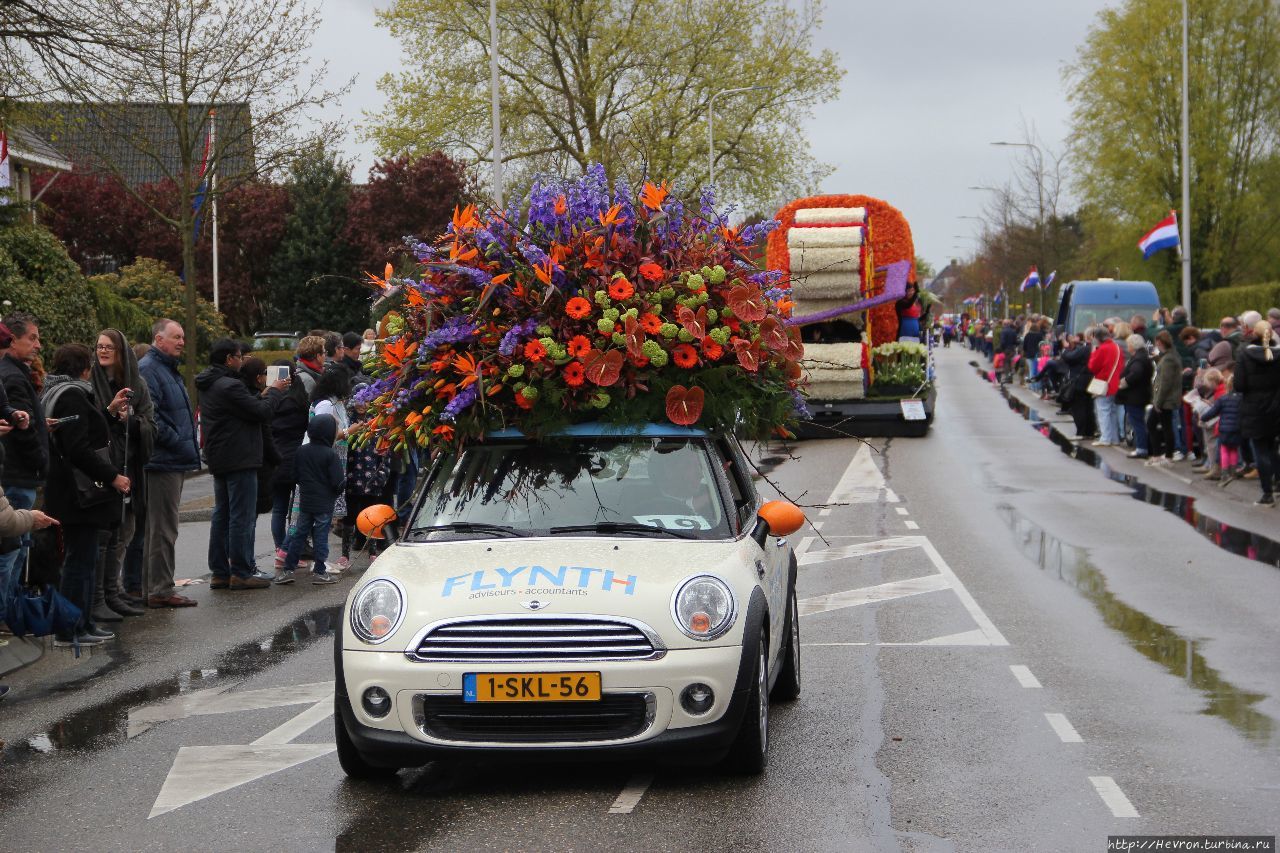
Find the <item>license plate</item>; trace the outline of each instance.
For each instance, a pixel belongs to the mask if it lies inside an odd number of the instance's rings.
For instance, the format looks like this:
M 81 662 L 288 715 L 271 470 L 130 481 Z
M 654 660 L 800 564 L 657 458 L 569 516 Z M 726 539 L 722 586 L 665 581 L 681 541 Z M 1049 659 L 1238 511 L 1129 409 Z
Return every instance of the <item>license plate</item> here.
M 463 689 L 465 702 L 530 702 L 599 701 L 601 697 L 601 674 L 597 672 L 560 672 L 556 673 L 468 673 L 464 675 Z

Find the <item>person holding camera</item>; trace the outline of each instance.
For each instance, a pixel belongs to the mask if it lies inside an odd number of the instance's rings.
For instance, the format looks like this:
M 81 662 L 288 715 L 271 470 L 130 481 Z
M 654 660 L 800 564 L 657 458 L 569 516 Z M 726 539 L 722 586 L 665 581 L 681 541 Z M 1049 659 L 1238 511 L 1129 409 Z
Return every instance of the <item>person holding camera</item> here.
M 142 585 L 142 563 L 124 566 L 125 552 L 145 514 L 144 470 L 154 448 L 155 434 L 154 408 L 148 388 L 139 371 L 137 361 L 122 332 L 109 327 L 98 334 L 90 380 L 98 399 L 112 399 L 123 391 L 127 401 L 124 418 L 110 419 L 112 462 L 127 475 L 134 486 L 125 502 L 120 524 L 103 543 L 103 558 L 99 564 L 100 575 L 95 582 L 93 617 L 100 622 L 119 622 L 123 617 L 144 615 L 143 600 L 126 597 L 125 590 L 139 590 Z

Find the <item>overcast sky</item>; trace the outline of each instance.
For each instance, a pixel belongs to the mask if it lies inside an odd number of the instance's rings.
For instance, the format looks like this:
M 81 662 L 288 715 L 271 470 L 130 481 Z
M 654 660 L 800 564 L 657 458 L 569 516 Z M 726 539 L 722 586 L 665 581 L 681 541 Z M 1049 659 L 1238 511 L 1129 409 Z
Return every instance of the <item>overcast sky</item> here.
M 860 0 L 828 0 L 823 28 L 815 35 L 818 47 L 835 50 L 847 72 L 840 99 L 818 108 L 806 128 L 815 156 L 837 169 L 821 186 L 824 193 L 864 193 L 881 197 L 902 209 L 912 225 L 918 253 L 940 268 L 973 246 L 972 238 L 981 224 L 958 216 L 980 214 L 985 195 L 966 187 L 1005 183 L 1017 149 L 992 147 L 992 140 L 1019 141 L 1024 120 L 1033 125 L 1048 146 L 1059 149 L 1068 130 L 1069 115 L 1061 77 L 1062 66 L 1073 59 L 1099 9 L 1114 4 L 1103 0 L 970 0 L 966 3 L 913 0 L 871 3 Z M 355 85 L 338 109 L 351 127 L 383 103 L 374 83 L 383 73 L 399 70 L 406 58 L 384 29 L 375 26 L 374 0 L 324 0 L 314 53 L 329 60 L 334 80 L 357 76 Z M 355 163 L 357 180 L 363 180 L 374 156 L 353 130 L 342 146 Z

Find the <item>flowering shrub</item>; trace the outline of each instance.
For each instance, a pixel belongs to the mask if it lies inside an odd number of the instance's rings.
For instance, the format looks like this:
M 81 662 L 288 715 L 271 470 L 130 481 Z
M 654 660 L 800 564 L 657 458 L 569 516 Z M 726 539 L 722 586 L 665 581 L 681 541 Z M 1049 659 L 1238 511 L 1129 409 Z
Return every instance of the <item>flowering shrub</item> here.
M 763 436 L 786 427 L 804 407 L 798 388 L 802 350 L 798 330 L 785 328 L 770 275 L 745 261 L 746 253 L 773 222 L 737 231 L 712 211 L 712 198 L 704 196 L 699 214 L 690 215 L 663 185 L 646 184 L 635 202 L 624 185 L 610 189 L 602 166 L 594 166 L 577 182 L 533 185 L 525 217 L 518 208 L 482 217 L 471 207 L 456 212 L 444 235 L 431 244 L 413 243 L 421 274 L 409 279 L 371 278 L 376 289 L 403 302 L 384 328 L 391 336 L 373 369 L 374 381 L 358 395 L 374 413 L 365 437 L 383 448 L 461 443 L 505 426 L 536 436 L 584 419 L 624 424 L 659 422 L 736 429 Z
M 892 341 L 875 347 L 872 352 L 874 368 L 873 390 L 876 386 L 907 386 L 915 388 L 925 384 L 928 349 L 924 344 L 908 342 Z

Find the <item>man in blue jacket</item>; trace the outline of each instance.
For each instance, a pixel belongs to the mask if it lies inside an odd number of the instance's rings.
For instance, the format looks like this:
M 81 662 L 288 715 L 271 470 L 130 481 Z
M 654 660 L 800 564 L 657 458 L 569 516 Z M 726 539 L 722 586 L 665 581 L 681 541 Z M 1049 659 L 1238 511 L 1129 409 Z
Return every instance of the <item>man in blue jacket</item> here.
M 185 473 L 200 469 L 200 457 L 192 405 L 178 368 L 185 346 L 184 329 L 176 322 L 168 318 L 158 320 L 153 326 L 153 347 L 139 362 L 139 371 L 147 383 L 154 405 L 156 425 L 154 453 L 146 466 L 147 513 L 146 524 L 146 555 L 143 593 L 149 607 L 194 607 L 198 602 L 177 593 L 174 585 L 175 569 L 175 545 L 179 527 L 179 510 Z

